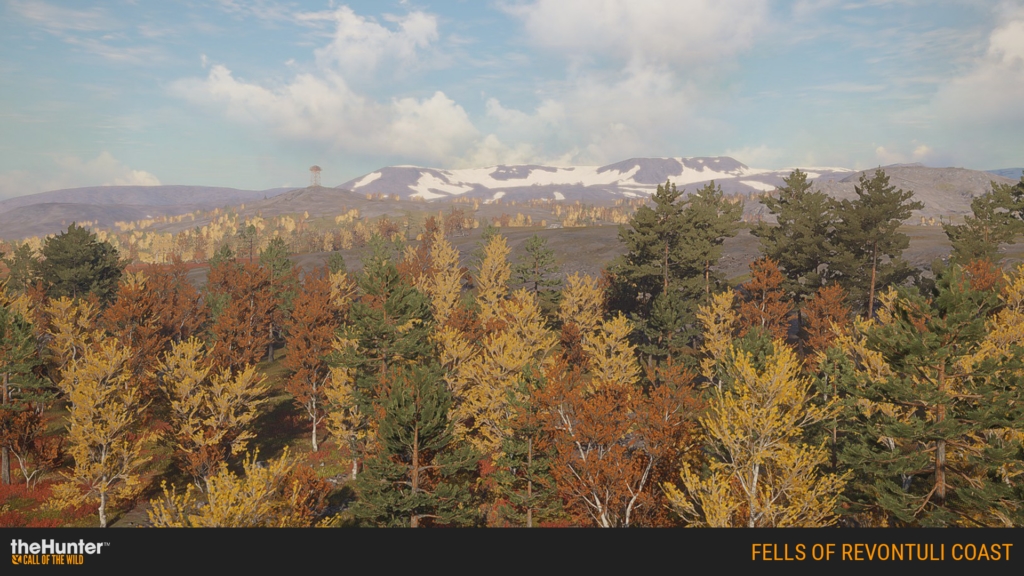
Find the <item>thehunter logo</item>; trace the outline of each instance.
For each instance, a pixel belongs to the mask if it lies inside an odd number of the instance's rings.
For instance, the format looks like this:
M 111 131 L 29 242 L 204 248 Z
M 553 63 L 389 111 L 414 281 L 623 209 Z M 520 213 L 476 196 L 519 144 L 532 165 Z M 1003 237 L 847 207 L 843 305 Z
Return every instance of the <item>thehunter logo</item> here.
M 110 546 L 110 542 L 86 542 L 82 540 L 75 542 L 59 542 L 52 539 L 35 542 L 26 542 L 20 539 L 11 540 L 12 564 L 17 565 L 62 564 L 83 564 L 86 556 L 101 554 L 104 548 Z

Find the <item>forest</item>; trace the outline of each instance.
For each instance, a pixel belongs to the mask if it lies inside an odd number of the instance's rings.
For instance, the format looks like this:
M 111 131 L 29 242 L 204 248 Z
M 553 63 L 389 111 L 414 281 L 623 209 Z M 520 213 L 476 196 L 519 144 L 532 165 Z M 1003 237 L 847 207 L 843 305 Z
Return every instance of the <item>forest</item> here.
M 0 526 L 311 527 L 1003 527 L 1024 525 L 1024 266 L 1000 260 L 1000 248 L 1024 233 L 1024 184 L 998 184 L 974 199 L 964 223 L 943 225 L 953 252 L 922 270 L 901 257 L 910 240 L 900 228 L 922 205 L 879 170 L 861 177 L 852 199 L 837 200 L 813 189 L 806 173 L 795 169 L 776 192 L 761 199 L 773 218 L 744 223 L 741 205 L 712 183 L 686 195 L 669 181 L 618 225 L 624 255 L 606 263 L 601 275 L 561 274 L 548 243 L 535 235 L 515 260 L 499 227 L 487 227 L 472 254 L 461 254 L 451 241 L 464 228 L 431 216 L 416 240 L 367 230 L 367 254 L 355 270 L 335 251 L 321 268 L 299 269 L 279 236 L 255 248 L 244 228 L 196 251 L 196 260 L 159 263 L 132 258 L 93 231 L 73 224 L 63 233 L 5 251 L 0 270 L 0 449 Z M 725 240 L 747 226 L 761 249 L 742 282 L 730 282 L 717 268 Z M 189 279 L 191 269 L 209 266 L 204 284 Z

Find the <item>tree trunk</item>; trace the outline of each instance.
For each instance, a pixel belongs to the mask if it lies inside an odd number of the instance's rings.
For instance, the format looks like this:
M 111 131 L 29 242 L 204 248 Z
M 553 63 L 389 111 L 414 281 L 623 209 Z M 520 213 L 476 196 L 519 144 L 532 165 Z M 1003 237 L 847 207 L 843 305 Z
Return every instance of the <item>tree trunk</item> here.
M 107 500 L 107 495 L 104 489 L 100 494 L 100 502 L 98 510 L 100 527 L 105 529 L 107 526 L 106 508 Z
M 868 319 L 873 319 L 874 298 L 876 278 L 877 258 L 877 242 L 873 244 L 872 260 L 871 281 L 869 292 L 869 302 Z
M 5 444 L 0 451 L 0 476 L 3 484 L 7 485 L 11 484 L 10 469 L 10 457 L 8 448 Z M 4 372 L 2 382 L 2 403 L 5 407 L 9 401 L 8 381 L 9 373 Z
M 317 426 L 317 423 L 314 419 L 312 430 L 312 448 L 313 452 L 317 452 L 318 450 Z
M 936 441 L 935 462 L 935 493 L 937 497 L 939 505 L 943 505 L 946 497 L 946 442 L 943 438 Z M 944 421 L 945 411 L 945 402 L 941 400 L 936 409 L 936 424 L 939 425 Z M 938 386 L 940 395 L 944 393 L 945 365 L 940 365 L 938 371 Z
M 532 513 L 533 509 L 532 492 L 532 438 L 528 438 L 528 463 L 527 472 L 528 476 L 527 495 L 527 503 L 528 501 L 527 511 L 526 526 L 530 529 L 532 526 Z
M 419 489 L 419 468 L 418 423 L 414 426 L 413 445 L 413 451 L 411 467 L 411 472 L 412 494 L 414 499 Z M 415 528 L 419 527 L 419 516 L 414 510 L 410 520 L 410 527 Z
M 351 480 L 356 480 L 358 469 L 358 461 L 357 457 L 353 456 L 352 461 L 351 475 L 350 476 Z

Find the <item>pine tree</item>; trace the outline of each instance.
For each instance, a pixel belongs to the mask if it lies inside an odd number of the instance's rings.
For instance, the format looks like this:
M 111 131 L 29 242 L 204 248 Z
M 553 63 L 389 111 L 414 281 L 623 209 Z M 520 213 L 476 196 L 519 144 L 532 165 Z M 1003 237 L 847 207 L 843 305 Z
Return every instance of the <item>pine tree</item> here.
M 441 383 L 438 367 L 430 365 L 401 365 L 382 375 L 375 397 L 375 425 L 377 450 L 366 462 L 364 471 L 356 481 L 360 498 L 353 507 L 353 514 L 362 521 L 381 526 L 473 525 L 480 522 L 471 487 L 477 460 L 476 454 L 466 446 L 456 443 L 448 417 L 450 395 Z
M 33 250 L 28 243 L 15 246 L 11 253 L 0 258 L 8 269 L 6 289 L 16 293 L 24 293 L 35 280 L 35 271 L 38 267 L 38 262 Z
M 72 223 L 66 232 L 46 239 L 41 250 L 42 259 L 35 264 L 34 273 L 39 276 L 49 297 L 54 298 L 65 296 L 76 298 L 94 294 L 105 302 L 113 297 L 126 262 L 119 259 L 116 249 L 107 242 L 100 242 L 94 233 Z
M 721 281 L 714 269 L 720 257 L 724 239 L 736 235 L 743 206 L 726 201 L 720 187 L 711 182 L 687 198 L 685 202 L 677 202 L 681 195 L 669 181 L 664 186 L 659 186 L 653 198 L 654 208 L 643 206 L 632 217 L 628 226 L 620 227 L 619 238 L 626 245 L 627 253 L 613 264 L 611 269 L 610 308 L 625 312 L 637 326 L 641 352 L 651 357 L 663 357 L 689 343 L 697 334 L 695 324 L 697 307 L 709 298 Z
M 550 308 L 553 304 L 554 289 L 561 284 L 559 278 L 551 278 L 550 276 L 557 273 L 559 268 L 555 263 L 554 251 L 547 247 L 547 241 L 534 233 L 525 243 L 525 253 L 513 268 L 516 283 L 524 285 L 533 292 L 546 307 Z
M 761 221 L 750 233 L 760 239 L 761 251 L 764 256 L 777 262 L 786 277 L 785 289 L 793 300 L 799 302 L 823 285 L 829 276 L 828 266 L 834 252 L 833 239 L 835 214 L 831 200 L 825 193 L 811 190 L 811 183 L 807 181 L 807 173 L 797 169 L 784 178 L 785 186 L 777 188 L 776 193 L 763 198 L 762 202 L 778 222 L 773 226 Z
M 909 289 L 891 290 L 882 296 L 877 322 L 860 324 L 861 344 L 852 339 L 844 340 L 844 355 L 854 360 L 852 378 L 842 378 L 840 392 L 846 397 L 845 434 L 840 436 L 840 460 L 857 475 L 849 497 L 851 512 L 879 516 L 886 525 L 960 526 L 997 526 L 1020 525 L 1024 494 L 1017 475 L 1024 473 L 1020 463 L 1021 449 L 1019 440 L 1024 423 L 1021 377 L 1024 319 L 1020 306 L 1024 283 L 1015 276 L 1000 297 L 998 276 L 986 265 L 966 268 L 951 266 L 937 279 L 935 291 L 926 298 Z
M 958 225 L 943 223 L 943 229 L 953 246 L 952 261 L 965 264 L 978 258 L 995 262 L 1000 244 L 1011 243 L 1024 228 L 1024 224 L 1016 215 L 1024 211 L 1024 198 L 1015 199 L 1012 186 L 993 182 L 989 191 L 982 195 L 974 198 L 971 203 L 972 215 L 964 217 L 964 224 Z
M 889 184 L 889 177 L 879 168 L 872 178 L 863 173 L 855 187 L 856 200 L 841 200 L 834 209 L 838 217 L 835 224 L 835 237 L 838 250 L 832 264 L 836 270 L 837 280 L 850 293 L 853 303 L 865 305 L 869 318 L 873 315 L 878 287 L 899 284 L 913 275 L 913 270 L 900 255 L 909 245 L 909 237 L 897 230 L 913 211 L 923 209 L 923 203 L 911 200 L 914 192 L 901 190 Z
M 372 252 L 356 280 L 361 294 L 350 304 L 349 323 L 342 328 L 339 337 L 351 342 L 352 346 L 346 346 L 332 358 L 331 365 L 351 370 L 355 384 L 356 396 L 362 412 L 369 415 L 377 383 L 392 370 L 406 364 L 422 362 L 431 355 L 432 347 L 429 337 L 432 320 L 429 300 L 400 276 L 387 245 L 376 240 L 372 244 Z
M 0 449 L 2 453 L 0 464 L 0 480 L 4 484 L 11 484 L 10 467 L 10 452 L 14 448 L 15 440 L 25 426 L 15 426 L 24 419 L 19 417 L 19 413 L 30 406 L 34 413 L 34 405 L 40 404 L 50 398 L 43 381 L 35 374 L 41 362 L 33 329 L 30 323 L 15 311 L 4 306 L 0 308 L 0 376 L 2 383 L 0 402 Z

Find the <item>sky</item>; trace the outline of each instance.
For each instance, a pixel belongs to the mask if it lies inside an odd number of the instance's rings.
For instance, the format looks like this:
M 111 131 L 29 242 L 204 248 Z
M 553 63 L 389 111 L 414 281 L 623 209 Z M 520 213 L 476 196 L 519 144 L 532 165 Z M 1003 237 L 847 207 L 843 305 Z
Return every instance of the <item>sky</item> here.
M 323 185 L 333 186 L 391 164 L 459 168 L 504 164 L 601 165 L 636 157 L 729 156 L 755 168 L 827 167 L 866 168 L 904 162 L 983 169 L 1024 166 L 1024 1 L 906 0 L 524 0 L 426 1 L 110 0 L 106 2 L 0 0 L 0 199 L 55 189 L 103 185 L 187 184 L 255 189 L 308 185 L 310 165 L 322 166 Z

